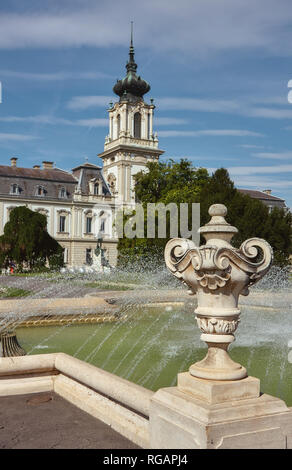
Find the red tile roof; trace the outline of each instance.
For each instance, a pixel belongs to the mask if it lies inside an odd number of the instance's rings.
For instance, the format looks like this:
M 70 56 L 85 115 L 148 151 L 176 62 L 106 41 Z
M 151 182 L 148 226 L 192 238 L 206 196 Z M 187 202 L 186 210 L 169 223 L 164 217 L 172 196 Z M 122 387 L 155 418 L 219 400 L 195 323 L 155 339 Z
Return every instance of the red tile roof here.
M 52 169 L 34 169 L 8 166 L 0 165 L 0 176 L 9 177 L 18 177 L 35 179 L 42 180 L 63 182 L 76 183 L 76 179 L 73 175 L 68 172 L 56 168 Z

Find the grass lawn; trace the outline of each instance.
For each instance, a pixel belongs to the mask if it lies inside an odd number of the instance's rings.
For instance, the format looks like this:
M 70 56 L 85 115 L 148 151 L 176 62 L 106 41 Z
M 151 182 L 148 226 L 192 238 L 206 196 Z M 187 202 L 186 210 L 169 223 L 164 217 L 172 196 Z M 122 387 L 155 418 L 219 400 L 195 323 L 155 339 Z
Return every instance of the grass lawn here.
M 91 282 L 89 282 L 84 284 L 85 287 L 95 288 L 99 289 L 112 290 L 121 290 L 123 291 L 128 290 L 132 290 L 133 288 L 132 286 L 123 284 L 113 283 L 92 282 Z
M 11 287 L 0 287 L 0 299 L 7 298 L 16 298 L 25 297 L 31 294 L 31 291 L 19 288 Z

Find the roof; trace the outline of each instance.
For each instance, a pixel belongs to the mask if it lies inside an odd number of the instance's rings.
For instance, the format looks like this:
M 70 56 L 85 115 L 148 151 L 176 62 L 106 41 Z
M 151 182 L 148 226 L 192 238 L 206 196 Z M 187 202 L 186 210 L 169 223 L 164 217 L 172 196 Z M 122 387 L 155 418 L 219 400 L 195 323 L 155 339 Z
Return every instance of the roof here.
M 73 175 L 66 171 L 54 168 L 55 169 L 46 169 L 26 168 L 16 167 L 10 166 L 0 165 L 0 177 L 25 178 L 35 179 L 39 180 L 43 180 L 68 183 L 76 183 L 76 179 Z
M 82 168 L 96 169 L 101 170 L 101 166 L 99 166 L 89 163 L 84 163 L 86 164 L 82 164 L 72 169 L 72 171 L 75 171 Z
M 256 190 L 242 189 L 238 189 L 238 191 L 247 195 L 248 195 L 253 198 L 258 199 L 276 201 L 280 201 L 284 202 L 284 199 L 268 194 L 263 191 Z

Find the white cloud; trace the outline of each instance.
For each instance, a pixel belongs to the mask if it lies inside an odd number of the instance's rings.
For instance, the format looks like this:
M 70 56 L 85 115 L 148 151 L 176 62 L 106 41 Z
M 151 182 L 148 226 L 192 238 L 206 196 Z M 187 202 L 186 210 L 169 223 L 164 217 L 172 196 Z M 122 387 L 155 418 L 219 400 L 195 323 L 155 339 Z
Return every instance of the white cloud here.
M 44 115 L 36 115 L 34 116 L 12 116 L 0 117 L 0 122 L 15 123 L 28 123 L 48 125 L 66 125 L 71 126 L 94 127 L 108 127 L 108 119 L 99 118 L 87 119 L 71 120 L 54 116 Z
M 255 118 L 280 119 L 292 119 L 292 111 L 287 101 L 287 105 L 286 109 L 273 107 L 259 107 L 255 105 L 255 98 L 251 97 L 241 101 L 237 100 L 201 98 L 185 97 L 160 97 L 155 100 L 159 110 L 163 111 L 167 110 L 178 111 L 194 111 L 229 114 Z M 111 101 L 115 101 L 115 97 L 107 96 L 91 95 L 93 96 L 74 96 L 67 104 L 67 108 L 78 111 L 87 109 L 93 107 L 107 107 Z M 156 118 L 157 125 L 167 125 L 167 119 L 173 119 L 168 124 L 180 124 L 184 121 L 178 118 L 174 122 L 173 118 Z M 278 98 L 266 98 L 267 102 L 278 103 Z M 262 97 L 259 101 L 265 101 Z
M 0 140 L 1 142 L 6 141 L 28 141 L 36 139 L 38 139 L 38 137 L 32 135 L 28 135 L 11 133 L 0 133 Z
M 205 130 L 191 131 L 185 130 L 187 131 L 179 131 L 173 130 L 159 131 L 159 137 L 189 137 L 212 136 L 248 136 L 263 137 L 263 134 L 256 132 L 247 130 L 233 129 L 207 129 Z
M 34 2 L 30 9 L 12 13 L 2 12 L 0 20 L 0 48 L 50 47 L 71 47 L 90 46 L 101 47 L 115 45 L 128 44 L 129 31 L 121 25 L 129 25 L 129 11 L 138 26 L 134 41 L 139 45 L 148 45 L 156 50 L 187 51 L 193 55 L 203 54 L 207 52 L 243 49 L 261 50 L 283 54 L 291 54 L 291 28 L 289 28 L 292 18 L 291 4 L 289 0 L 236 0 L 195 0 L 180 0 L 180 2 L 169 2 L 169 0 L 150 0 L 143 2 L 128 0 L 121 2 L 110 0 L 97 2 L 85 0 L 81 2 L 59 0 L 58 4 L 53 1 L 45 5 L 39 2 Z
M 165 125 L 179 125 L 186 124 L 188 121 L 185 119 L 176 118 L 164 117 L 155 117 L 155 124 L 159 126 L 160 125 L 164 126 Z
M 245 114 L 246 116 L 260 118 L 284 119 L 292 119 L 292 109 L 288 109 L 266 108 L 260 108 L 254 107 L 256 108 L 250 108 L 245 110 L 244 109 L 242 114 Z
M 67 104 L 67 108 L 71 109 L 72 110 L 83 110 L 87 109 L 91 107 L 104 107 L 109 106 L 109 103 L 115 99 L 111 96 L 100 96 L 96 95 L 98 96 L 76 96 L 71 99 Z
M 288 152 L 266 152 L 252 153 L 252 155 L 258 158 L 269 159 L 280 159 L 278 160 L 285 159 L 291 159 L 292 161 L 292 151 Z
M 72 121 L 72 125 L 82 126 L 85 127 L 108 127 L 109 123 L 108 124 L 108 119 L 97 118 L 94 118 L 90 119 L 82 119 L 74 121 Z
M 233 179 L 237 187 L 242 188 L 247 188 L 261 190 L 267 189 L 278 190 L 279 197 L 282 197 L 280 190 L 292 188 L 292 181 L 287 179 L 286 180 L 271 178 L 265 178 L 257 176 L 251 176 L 245 177 L 239 176 L 235 176 L 231 178 Z
M 292 163 L 291 165 L 287 164 L 289 165 L 266 166 L 248 166 L 244 167 L 244 166 L 231 167 L 227 168 L 231 175 L 239 176 L 243 176 L 259 174 L 278 174 L 292 172 Z
M 239 144 L 238 147 L 239 147 L 247 149 L 258 149 L 263 148 L 265 147 L 260 145 L 246 144 Z
M 6 77 L 19 79 L 24 80 L 50 81 L 55 81 L 78 80 L 82 79 L 89 80 L 93 79 L 93 80 L 105 78 L 113 78 L 109 75 L 101 72 L 66 72 L 62 71 L 51 73 L 43 73 L 27 72 L 7 70 L 0 70 L 0 78 Z
M 217 112 L 232 113 L 240 109 L 240 105 L 237 101 L 229 100 L 206 99 L 204 98 L 200 99 L 189 97 L 184 98 L 182 97 L 166 97 L 162 98 L 157 98 L 156 101 L 160 110 L 187 110 L 196 111 Z
M 260 98 L 246 97 L 243 101 L 237 100 L 211 99 L 207 98 L 178 97 L 165 97 L 156 99 L 160 110 L 166 110 L 210 112 L 240 115 L 248 117 L 274 119 L 292 119 L 292 110 L 287 101 L 287 108 L 267 107 L 258 106 L 257 103 L 264 103 L 274 105 L 283 104 L 284 100 L 282 97 Z

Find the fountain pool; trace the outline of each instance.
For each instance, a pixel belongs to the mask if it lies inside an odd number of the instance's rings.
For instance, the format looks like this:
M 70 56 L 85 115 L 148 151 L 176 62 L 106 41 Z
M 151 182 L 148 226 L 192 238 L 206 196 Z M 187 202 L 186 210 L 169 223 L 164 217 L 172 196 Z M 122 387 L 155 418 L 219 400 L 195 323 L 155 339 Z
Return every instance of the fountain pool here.
M 20 343 L 29 355 L 56 352 L 64 352 L 143 386 L 154 391 L 162 387 L 175 386 L 178 372 L 186 371 L 191 364 L 203 358 L 206 353 L 206 345 L 199 340 L 201 333 L 196 324 L 192 307 L 172 306 L 162 307 L 127 307 L 116 322 L 112 323 L 73 325 L 28 328 L 24 327 L 17 328 L 17 335 Z M 235 343 L 230 348 L 230 355 L 235 361 L 239 361 L 248 369 L 248 374 L 257 377 L 261 380 L 261 391 L 278 397 L 284 400 L 288 406 L 292 406 L 292 364 L 288 359 L 289 349 L 288 344 L 292 339 L 292 330 L 291 313 L 289 306 L 278 308 L 263 305 L 259 307 L 251 305 L 242 305 L 241 310 L 241 321 Z

